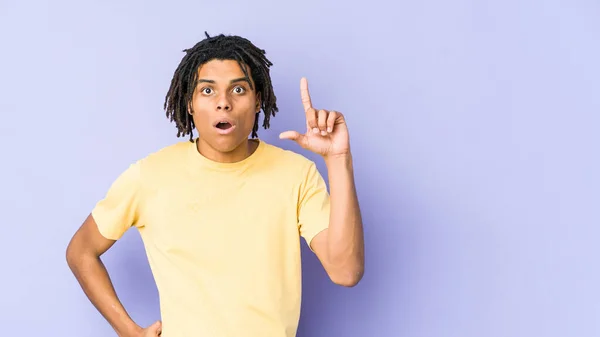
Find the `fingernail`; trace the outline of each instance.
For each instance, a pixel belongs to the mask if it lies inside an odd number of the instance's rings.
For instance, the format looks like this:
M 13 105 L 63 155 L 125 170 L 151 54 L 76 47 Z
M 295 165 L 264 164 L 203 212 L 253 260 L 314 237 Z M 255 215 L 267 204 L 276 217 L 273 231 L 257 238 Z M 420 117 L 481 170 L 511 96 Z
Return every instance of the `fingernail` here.
M 321 135 L 324 136 L 326 136 L 328 133 L 325 131 L 321 131 Z
M 317 128 L 313 128 L 313 133 L 319 133 L 319 129 Z
M 327 130 L 327 132 L 331 133 L 332 131 L 332 127 L 328 127 Z

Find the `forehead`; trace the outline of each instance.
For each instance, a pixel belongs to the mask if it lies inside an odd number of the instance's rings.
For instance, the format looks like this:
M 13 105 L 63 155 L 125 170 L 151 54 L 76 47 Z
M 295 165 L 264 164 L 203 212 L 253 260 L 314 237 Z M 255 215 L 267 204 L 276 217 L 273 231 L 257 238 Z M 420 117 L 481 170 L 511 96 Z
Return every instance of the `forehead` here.
M 228 80 L 236 78 L 240 78 L 245 77 L 245 75 L 241 68 L 239 63 L 235 60 L 222 60 L 214 59 L 205 63 L 199 67 L 198 72 L 198 78 L 210 78 L 215 80 L 220 79 Z M 250 69 L 246 64 L 244 67 L 250 76 Z

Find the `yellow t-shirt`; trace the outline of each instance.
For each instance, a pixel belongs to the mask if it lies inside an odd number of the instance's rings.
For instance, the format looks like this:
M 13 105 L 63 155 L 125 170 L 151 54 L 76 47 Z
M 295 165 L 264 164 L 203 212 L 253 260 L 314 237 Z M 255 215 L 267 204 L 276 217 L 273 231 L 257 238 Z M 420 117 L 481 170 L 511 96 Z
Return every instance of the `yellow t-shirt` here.
M 300 236 L 309 243 L 315 235 L 328 227 L 330 206 L 327 188 L 314 163 L 303 156 L 261 141 L 253 154 L 243 161 L 232 163 L 218 163 L 207 159 L 198 152 L 194 143 L 184 141 L 164 148 L 134 163 L 118 177 L 102 200 L 98 202 L 92 213 L 102 235 L 117 241 L 132 225 L 139 230 L 158 289 L 163 330 L 162 337 L 214 336 L 223 337 L 290 337 L 296 335 L 301 303 L 301 263 Z

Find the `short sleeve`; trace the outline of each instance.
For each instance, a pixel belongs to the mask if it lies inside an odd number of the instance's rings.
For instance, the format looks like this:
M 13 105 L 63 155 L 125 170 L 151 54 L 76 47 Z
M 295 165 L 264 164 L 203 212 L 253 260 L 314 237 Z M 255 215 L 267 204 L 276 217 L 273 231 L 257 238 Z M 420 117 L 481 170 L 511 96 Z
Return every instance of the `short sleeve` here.
M 317 169 L 315 164 L 311 162 L 309 166 L 304 180 L 301 186 L 300 190 L 298 210 L 298 215 L 300 235 L 304 238 L 310 247 L 312 239 L 319 233 L 329 227 L 330 209 L 330 197 L 324 179 Z
M 96 204 L 92 212 L 93 217 L 101 234 L 108 239 L 117 240 L 132 226 L 139 226 L 139 215 L 141 195 L 141 185 L 140 162 L 136 162 L 128 167 L 125 171 L 120 174 L 110 187 L 103 199 Z

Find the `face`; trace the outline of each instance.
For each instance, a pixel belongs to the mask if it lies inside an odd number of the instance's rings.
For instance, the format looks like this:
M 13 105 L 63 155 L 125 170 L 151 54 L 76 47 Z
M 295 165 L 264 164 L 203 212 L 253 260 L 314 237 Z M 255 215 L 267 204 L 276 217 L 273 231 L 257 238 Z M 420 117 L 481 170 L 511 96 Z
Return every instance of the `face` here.
M 254 126 L 256 114 L 260 109 L 260 103 L 255 90 L 252 90 L 238 62 L 233 60 L 212 60 L 203 64 L 198 71 L 198 80 L 191 104 L 193 121 L 198 131 L 200 140 L 206 143 L 213 149 L 222 153 L 232 152 L 241 146 L 245 146 L 248 138 Z M 250 75 L 250 70 L 247 66 L 246 70 Z

